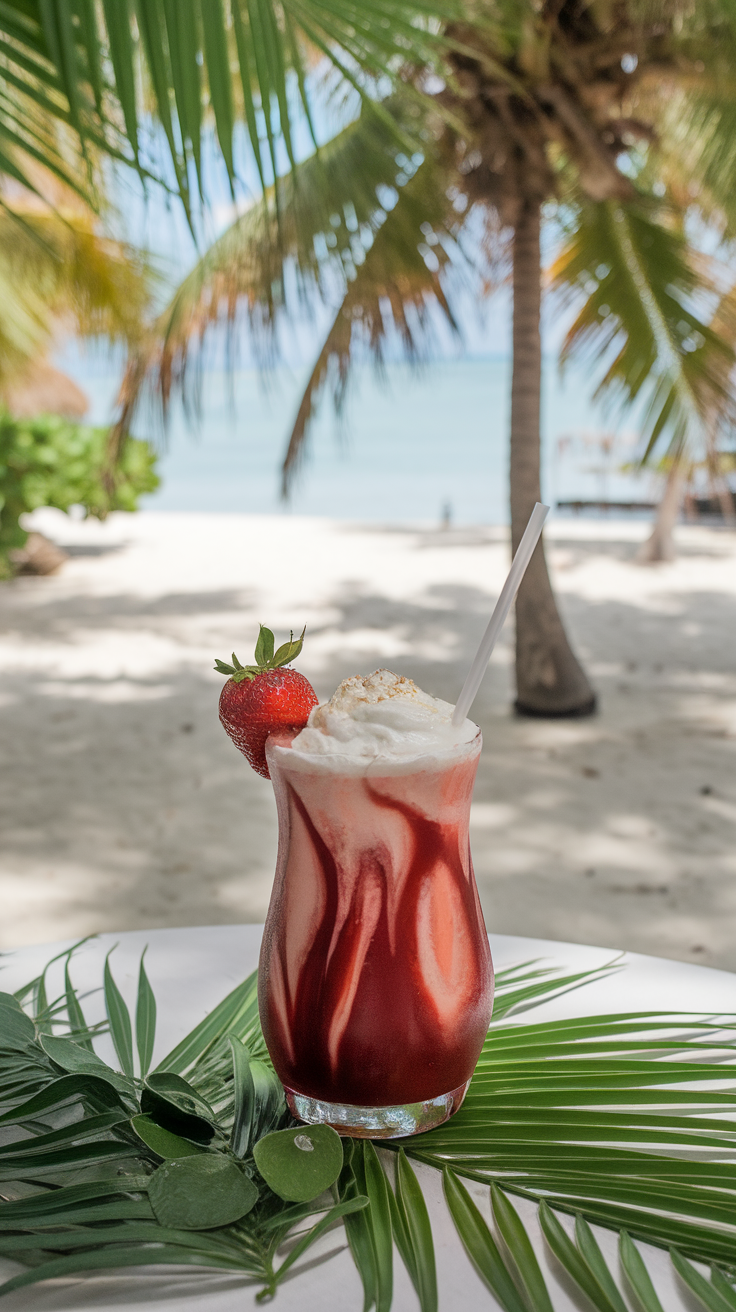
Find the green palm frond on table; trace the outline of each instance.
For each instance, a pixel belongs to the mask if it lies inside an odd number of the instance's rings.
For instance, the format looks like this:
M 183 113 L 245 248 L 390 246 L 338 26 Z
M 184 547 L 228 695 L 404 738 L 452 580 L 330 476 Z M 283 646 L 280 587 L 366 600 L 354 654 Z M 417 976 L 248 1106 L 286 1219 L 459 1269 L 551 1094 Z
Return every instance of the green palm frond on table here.
M 243 1162 L 242 1176 L 251 1177 L 253 1143 L 288 1120 L 280 1084 L 262 1058 L 265 1052 L 258 1021 L 255 974 L 247 979 L 177 1046 L 145 1081 L 135 1076 L 134 1029 L 141 1078 L 150 1061 L 155 1023 L 155 1000 L 141 960 L 135 1023 L 116 985 L 108 959 L 103 973 L 107 1025 L 87 1027 L 78 994 L 68 978 L 71 951 L 65 954 L 65 993 L 48 1002 L 45 971 L 16 995 L 0 994 L 0 1131 L 11 1128 L 24 1134 L 0 1147 L 0 1253 L 30 1268 L 3 1284 L 2 1293 L 57 1275 L 148 1263 L 206 1266 L 242 1272 L 259 1280 L 271 1292 L 306 1248 L 340 1217 L 366 1204 L 361 1198 L 324 1205 L 289 1206 L 262 1184 L 257 1206 L 242 1219 L 222 1226 L 203 1214 L 201 1228 L 162 1226 L 148 1197 L 154 1171 L 176 1153 L 218 1155 Z M 161 1090 L 160 1077 L 179 1083 L 214 1132 L 204 1147 L 192 1140 L 191 1124 L 178 1136 L 158 1127 L 146 1115 L 146 1090 Z M 246 1109 L 234 1099 L 239 1063 L 232 1050 L 237 1044 L 248 1068 L 250 1143 L 235 1144 L 236 1128 Z M 319 1216 L 274 1272 L 274 1256 L 294 1224 L 315 1214 Z M 116 1072 L 95 1054 L 91 1041 L 102 1028 L 109 1031 L 121 1067 Z M 19 998 L 31 1000 L 37 1024 L 21 1009 Z M 249 1037 L 254 1043 L 250 1054 L 244 1044 Z
M 730 1192 L 736 1187 L 736 1122 L 727 1118 L 734 1106 L 733 1073 L 722 1061 L 733 1054 L 733 1039 L 720 1037 L 719 1025 L 688 1018 L 633 1014 L 621 1017 L 595 1016 L 579 1020 L 492 1027 L 463 1108 L 451 1122 L 406 1145 L 409 1156 L 439 1168 L 447 1165 L 467 1177 L 575 1211 L 603 1224 L 626 1227 L 634 1236 L 661 1244 L 677 1244 L 697 1259 L 736 1261 L 736 1213 Z
M 725 1312 L 736 1307 L 736 1132 L 733 1057 L 735 1020 L 649 1012 L 530 1022 L 524 1013 L 551 996 L 590 985 L 602 971 L 561 975 L 534 961 L 499 973 L 495 1017 L 465 1103 L 453 1120 L 421 1137 L 375 1148 L 370 1142 L 345 1140 L 342 1171 L 331 1191 L 305 1203 L 285 1201 L 267 1186 L 254 1166 L 253 1146 L 290 1120 L 259 1029 L 256 974 L 242 982 L 151 1071 L 156 1002 L 141 960 L 136 1010 L 132 1017 L 106 960 L 103 983 L 107 1021 L 89 1026 L 71 974 L 72 949 L 63 954 L 64 992 L 49 1000 L 46 970 L 15 995 L 0 994 L 0 1252 L 27 1268 L 0 1286 L 0 1294 L 57 1275 L 153 1263 L 226 1269 L 259 1281 L 267 1298 L 324 1231 L 342 1221 L 365 1290 L 365 1307 L 387 1312 L 392 1302 L 394 1246 L 405 1265 L 424 1312 L 438 1307 L 436 1260 L 430 1218 L 411 1160 L 442 1171 L 446 1203 L 468 1257 L 505 1312 L 551 1312 L 553 1304 L 513 1195 L 533 1201 L 546 1247 L 598 1312 L 626 1312 L 625 1293 L 639 1312 L 662 1311 L 636 1240 L 670 1248 L 677 1277 L 703 1307 Z M 162 1165 L 205 1157 L 217 1176 L 258 1198 L 239 1218 L 221 1223 L 222 1196 L 211 1185 L 185 1201 L 185 1223 L 169 1224 L 152 1181 Z M 623 1284 L 605 1262 L 589 1222 L 617 1230 Z M 95 1053 L 94 1040 L 107 1029 L 120 1065 L 116 1071 Z M 491 1210 L 485 1217 L 478 1205 L 478 1183 L 491 1186 Z M 713 1263 L 709 1280 L 692 1262 Z

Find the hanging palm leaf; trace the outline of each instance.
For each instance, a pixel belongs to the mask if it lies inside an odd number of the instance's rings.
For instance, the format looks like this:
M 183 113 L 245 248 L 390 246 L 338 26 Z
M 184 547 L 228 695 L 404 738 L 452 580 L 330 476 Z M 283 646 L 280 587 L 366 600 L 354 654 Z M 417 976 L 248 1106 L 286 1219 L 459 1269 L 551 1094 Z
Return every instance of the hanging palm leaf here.
M 428 304 L 434 300 L 453 323 L 440 275 L 448 260 L 458 217 L 447 194 L 447 180 L 441 168 L 417 152 L 410 158 L 398 147 L 396 133 L 367 105 L 361 115 L 317 154 L 299 164 L 281 184 L 282 216 L 277 218 L 275 190 L 271 188 L 210 247 L 183 282 L 151 332 L 151 341 L 131 359 L 121 390 L 121 414 L 114 441 L 125 432 L 144 385 L 152 383 L 166 407 L 173 387 L 181 389 L 186 403 L 199 403 L 199 348 L 209 330 L 247 315 L 256 340 L 267 351 L 281 319 L 292 307 L 284 275 L 285 267 L 296 274 L 295 300 L 314 292 L 338 298 L 339 306 L 332 329 L 313 372 L 291 442 L 286 478 L 291 475 L 317 392 L 335 365 L 337 391 L 344 390 L 354 330 L 360 330 L 378 356 L 388 326 L 383 312 L 388 305 L 407 349 L 418 353 Z M 394 110 L 399 131 L 410 117 L 406 105 Z
M 160 180 L 168 171 L 155 161 L 155 139 L 147 139 L 141 123 L 152 109 L 162 130 L 177 191 L 191 220 L 193 179 L 202 193 L 202 135 L 208 121 L 212 124 L 233 191 L 238 173 L 235 155 L 238 120 L 245 122 L 250 148 L 263 184 L 276 178 L 282 149 L 291 168 L 295 165 L 294 134 L 298 123 L 305 122 L 316 146 L 308 82 L 310 70 L 320 61 L 360 97 L 366 95 L 367 80 L 396 75 L 399 59 L 433 64 L 447 44 L 440 25 L 457 11 L 450 0 L 406 0 L 392 5 L 389 23 L 382 0 L 342 0 L 338 7 L 320 0 L 181 0 L 103 0 L 100 7 L 77 0 L 8 0 L 0 17 L 0 172 L 29 183 L 24 157 L 35 159 L 71 185 L 76 174 L 65 159 L 65 149 L 102 151 L 146 170 L 151 163 Z
M 343 298 L 303 391 L 282 466 L 282 492 L 288 497 L 295 476 L 306 453 L 309 428 L 321 390 L 331 381 L 335 410 L 339 414 L 344 403 L 356 339 L 366 345 L 380 366 L 385 340 L 391 329 L 399 335 L 407 359 L 420 359 L 429 333 L 430 309 L 437 305 L 454 332 L 458 328 L 445 292 L 441 276 L 449 261 L 456 226 L 443 172 L 427 160 L 401 188 L 396 203 L 373 236 L 372 243 L 350 278 Z
M 92 121 L 99 113 L 81 90 L 83 78 L 75 60 L 73 69 L 68 66 L 69 50 L 59 42 L 59 34 L 51 17 L 51 7 L 10 1 L 3 9 L 0 25 L 0 173 L 33 190 L 37 188 L 29 165 L 41 165 L 67 186 L 89 199 L 90 190 L 79 167 L 78 155 L 88 135 L 98 136 Z M 98 93 L 101 89 L 96 67 L 93 77 Z M 65 67 L 68 90 L 64 90 L 65 76 L 58 71 L 60 66 Z
M 609 399 L 620 412 L 642 398 L 643 460 L 665 432 L 672 451 L 679 452 L 689 442 L 691 452 L 707 449 L 709 429 L 736 424 L 736 401 L 729 378 L 736 359 L 736 326 L 731 297 L 721 297 L 714 263 L 696 252 L 663 213 L 658 215 L 651 205 L 605 202 L 582 210 L 573 233 L 551 268 L 551 281 L 565 307 L 572 305 L 578 310 L 562 346 L 561 365 L 572 360 L 600 371 L 595 396 Z

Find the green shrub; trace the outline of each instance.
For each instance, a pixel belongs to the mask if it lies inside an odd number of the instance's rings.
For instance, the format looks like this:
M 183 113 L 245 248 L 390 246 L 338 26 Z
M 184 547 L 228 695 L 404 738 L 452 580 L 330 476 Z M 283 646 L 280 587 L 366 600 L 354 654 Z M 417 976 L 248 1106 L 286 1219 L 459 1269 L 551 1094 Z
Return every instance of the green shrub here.
M 160 483 L 155 468 L 156 456 L 148 442 L 128 438 L 113 478 L 106 478 L 107 429 L 77 424 L 55 416 L 45 415 L 31 419 L 17 419 L 0 410 L 0 577 L 9 577 L 13 572 L 9 553 L 25 544 L 28 534 L 20 525 L 20 516 L 41 507 L 52 507 L 65 511 L 78 504 L 89 514 L 103 520 L 112 510 L 136 511 L 139 496 L 155 490 Z

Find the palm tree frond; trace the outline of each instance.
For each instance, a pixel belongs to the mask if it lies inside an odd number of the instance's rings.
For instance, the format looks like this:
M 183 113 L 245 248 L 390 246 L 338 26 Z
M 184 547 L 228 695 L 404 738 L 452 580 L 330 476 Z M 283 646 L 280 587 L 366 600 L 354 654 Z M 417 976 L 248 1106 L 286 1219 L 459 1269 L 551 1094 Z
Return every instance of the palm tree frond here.
M 121 391 L 121 413 L 116 432 L 126 431 L 144 385 L 152 384 L 166 410 L 173 391 L 178 389 L 187 405 L 198 406 L 202 346 L 213 328 L 235 333 L 242 314 L 246 314 L 261 352 L 276 350 L 275 331 L 282 315 L 315 290 L 325 299 L 341 298 L 323 365 L 336 355 L 343 359 L 346 323 L 361 319 L 377 348 L 380 339 L 378 299 L 387 299 L 411 354 L 413 335 L 402 307 L 404 299 L 419 309 L 427 295 L 433 295 L 450 315 L 437 276 L 447 260 L 448 224 L 456 218 L 441 168 L 397 150 L 395 136 L 368 106 L 359 117 L 316 154 L 296 166 L 294 172 L 279 183 L 283 209 L 277 217 L 276 190 L 272 188 L 213 243 L 192 270 L 154 326 L 147 344 L 130 363 Z M 312 391 L 325 379 L 319 362 L 312 383 Z M 371 296 L 371 308 L 358 298 Z
M 736 78 L 731 77 L 731 87 L 708 93 L 704 87 L 670 89 L 654 99 L 657 128 L 656 140 L 642 176 L 665 185 L 671 201 L 684 213 L 698 213 L 702 221 L 720 231 L 725 239 L 732 240 L 736 234 L 736 207 L 734 181 L 736 174 Z M 736 64 L 736 45 L 732 59 Z
M 5 74 L 20 100 L 29 104 L 39 93 L 47 97 L 54 118 L 72 128 L 77 149 L 84 157 L 91 142 L 120 153 L 124 124 L 130 162 L 142 169 L 140 124 L 153 104 L 165 137 L 179 195 L 191 220 L 190 166 L 202 191 L 200 143 L 204 105 L 208 108 L 233 190 L 236 178 L 235 148 L 237 119 L 245 118 L 250 144 L 262 181 L 277 179 L 278 148 L 283 144 L 291 169 L 295 163 L 294 132 L 305 118 L 315 139 L 306 67 L 315 62 L 315 53 L 364 99 L 376 78 L 398 80 L 403 61 L 435 66 L 446 46 L 442 24 L 458 15 L 455 0 L 401 0 L 387 11 L 383 0 L 343 0 L 339 6 L 324 0 L 202 0 L 103 0 L 99 8 L 90 0 L 45 0 L 39 5 L 7 0 L 0 14 L 0 141 L 17 143 L 1 97 Z M 73 178 L 76 170 L 65 168 L 64 152 L 49 139 L 44 163 Z M 235 88 L 242 89 L 242 102 L 236 102 Z
M 101 146 L 120 159 L 122 140 L 107 112 L 103 71 L 105 51 L 92 0 L 81 0 L 73 14 L 71 6 L 52 0 L 40 5 L 7 0 L 0 14 L 0 150 L 2 171 L 35 191 L 34 174 L 26 168 L 28 160 L 35 160 L 92 205 L 96 200 L 95 178 L 87 145 Z
M 672 453 L 707 446 L 707 432 L 715 425 L 736 422 L 736 410 L 728 379 L 735 360 L 733 321 L 729 303 L 721 296 L 722 313 L 716 323 L 711 310 L 719 301 L 719 288 L 713 267 L 687 243 L 685 236 L 641 204 L 604 203 L 583 210 L 577 229 L 551 267 L 551 281 L 565 305 L 573 305 L 578 311 L 562 345 L 561 364 L 574 357 L 600 370 L 596 396 L 609 398 L 620 412 L 641 398 L 644 403 L 642 422 L 647 457 L 664 432 L 668 436 Z
M 607 1262 L 588 1221 L 619 1231 L 621 1266 L 642 1308 L 661 1309 L 638 1240 L 669 1248 L 674 1268 L 703 1307 L 725 1309 L 734 1304 L 736 1156 L 733 1082 L 736 1017 L 650 1012 L 493 1021 L 464 1105 L 449 1121 L 422 1136 L 384 1144 L 380 1159 L 368 1141 L 344 1139 L 338 1206 L 327 1208 L 324 1194 L 296 1207 L 267 1188 L 252 1147 L 284 1120 L 283 1092 L 267 1059 L 258 1013 L 256 973 L 240 983 L 147 1075 L 156 1004 L 141 964 L 136 1007 L 128 1009 L 107 966 L 104 971 L 106 1024 L 90 1025 L 70 975 L 73 947 L 56 958 L 63 970 L 63 993 L 56 998 L 51 965 L 14 995 L 0 995 L 5 1018 L 0 1036 L 0 1101 L 4 1128 L 14 1131 L 0 1153 L 2 1253 L 28 1268 L 0 1286 L 0 1295 L 47 1278 L 147 1262 L 155 1245 L 157 1261 L 244 1272 L 260 1281 L 267 1296 L 325 1228 L 348 1216 L 348 1239 L 369 1301 L 390 1309 L 394 1241 L 426 1312 L 437 1311 L 436 1257 L 430 1219 L 410 1158 L 441 1171 L 448 1210 L 470 1260 L 506 1312 L 550 1312 L 557 1300 L 512 1197 L 521 1195 L 537 1204 L 536 1217 L 551 1254 L 597 1312 L 624 1312 L 619 1272 Z M 181 1109 L 166 1095 L 173 1081 L 194 1104 L 211 1137 L 188 1186 L 186 1227 L 162 1212 L 168 1153 L 181 1149 Z M 213 1223 L 212 1154 L 233 1166 L 233 1134 L 259 1196 L 239 1218 Z M 587 979 L 526 962 L 498 975 L 505 1006 L 532 1004 Z M 497 1238 L 460 1177 L 488 1185 Z M 123 1070 L 108 1066 L 93 1051 L 100 1029 L 109 1029 Z M 150 1090 L 158 1091 L 156 1137 L 150 1142 L 138 1129 Z M 140 1079 L 122 1071 L 134 1069 L 133 1032 L 140 1057 Z M 713 1262 L 709 1281 L 691 1263 Z M 288 1255 L 276 1255 L 289 1236 Z M 397 1172 L 385 1169 L 392 1152 Z M 302 1222 L 322 1217 L 306 1232 Z
M 437 304 L 454 333 L 459 331 L 441 281 L 450 258 L 450 206 L 436 170 L 426 163 L 402 189 L 397 202 L 376 233 L 371 246 L 350 282 L 302 395 L 282 466 L 282 495 L 287 498 L 306 452 L 309 428 L 322 389 L 332 378 L 334 410 L 339 414 L 344 404 L 355 343 L 367 346 L 380 367 L 385 340 L 391 330 L 397 331 L 407 358 L 418 359 L 430 328 L 429 309 Z M 434 244 L 427 246 L 427 234 Z

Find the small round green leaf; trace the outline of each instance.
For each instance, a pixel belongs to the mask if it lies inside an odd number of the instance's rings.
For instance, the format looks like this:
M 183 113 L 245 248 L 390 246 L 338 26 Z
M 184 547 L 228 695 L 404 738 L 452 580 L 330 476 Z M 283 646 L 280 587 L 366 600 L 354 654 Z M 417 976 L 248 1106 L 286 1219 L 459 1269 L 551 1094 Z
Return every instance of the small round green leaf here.
M 203 1153 L 167 1161 L 154 1172 L 149 1181 L 149 1199 L 157 1220 L 165 1227 L 186 1230 L 210 1229 L 230 1224 L 239 1219 L 252 1209 L 258 1197 L 258 1190 L 252 1181 L 237 1164 L 224 1156 L 211 1153 Z
M 175 1159 L 198 1154 L 205 1151 L 189 1141 L 161 1127 L 145 1115 L 137 1115 L 132 1118 L 131 1125 L 138 1137 L 159 1156 L 165 1159 Z
M 327 1125 L 310 1125 L 290 1128 L 266 1135 L 257 1142 L 253 1151 L 257 1168 L 271 1190 L 284 1200 L 296 1202 L 310 1201 L 325 1191 L 339 1176 L 343 1163 L 342 1141 L 336 1131 Z

